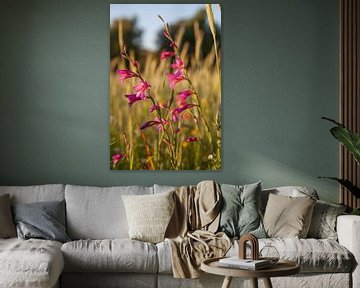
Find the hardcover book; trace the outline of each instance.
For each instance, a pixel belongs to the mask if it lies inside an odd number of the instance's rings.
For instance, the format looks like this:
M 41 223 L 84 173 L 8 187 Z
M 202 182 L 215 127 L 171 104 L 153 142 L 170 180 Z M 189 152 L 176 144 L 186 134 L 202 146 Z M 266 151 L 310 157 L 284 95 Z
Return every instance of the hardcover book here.
M 232 256 L 234 257 L 224 258 L 219 260 L 219 266 L 232 268 L 243 269 L 252 270 L 256 270 L 268 268 L 271 264 L 269 260 L 265 259 L 254 260 L 248 259 L 241 259 L 237 256 Z

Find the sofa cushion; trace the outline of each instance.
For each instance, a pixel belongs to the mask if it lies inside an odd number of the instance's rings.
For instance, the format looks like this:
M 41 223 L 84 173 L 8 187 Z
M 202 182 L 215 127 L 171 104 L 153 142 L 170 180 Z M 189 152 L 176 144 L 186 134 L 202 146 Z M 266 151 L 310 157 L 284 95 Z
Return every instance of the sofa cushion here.
M 178 187 L 176 186 L 171 186 L 155 184 L 153 186 L 154 194 L 164 193 L 167 192 L 173 191 Z
M 338 273 L 342 272 L 346 273 L 350 272 L 354 264 L 353 256 L 349 251 L 334 240 L 324 239 L 308 239 L 288 238 L 284 239 L 278 238 L 267 238 L 265 239 L 259 239 L 259 249 L 261 250 L 265 245 L 274 246 L 279 253 L 281 259 L 285 259 L 294 261 L 300 265 L 302 273 Z M 159 267 L 159 273 L 164 274 L 172 274 L 171 255 L 171 249 L 166 240 L 157 244 Z M 235 240 L 230 250 L 228 251 L 227 256 L 233 256 L 238 255 L 239 248 L 237 240 L 236 242 Z M 250 255 L 250 248 L 247 252 L 249 258 Z
M 309 239 L 289 238 L 269 238 L 265 239 L 259 239 L 259 251 L 265 246 L 274 246 L 278 252 L 281 259 L 285 259 L 293 261 L 297 263 L 301 266 L 301 272 L 317 273 L 318 272 L 322 273 L 335 272 L 350 272 L 354 264 L 354 259 L 352 254 L 343 246 L 334 240 L 326 239 L 315 239 L 307 238 Z M 228 256 L 235 256 L 238 250 L 237 241 L 228 252 Z
M 63 253 L 65 262 L 65 272 L 120 272 L 143 273 L 156 273 L 158 267 L 157 262 L 157 256 L 156 245 L 149 243 L 135 240 L 125 239 L 107 239 L 103 240 L 81 240 L 68 242 L 63 245 L 61 249 Z
M 11 199 L 11 204 L 22 203 L 28 203 L 44 201 L 59 201 L 64 200 L 64 196 L 65 186 L 61 184 L 48 184 L 46 185 L 22 186 L 0 186 L 0 195 L 9 194 Z
M 105 239 L 128 238 L 128 227 L 125 210 L 122 199 L 122 195 L 140 195 L 153 193 L 153 187 L 131 186 L 105 187 L 105 188 L 86 186 L 66 185 L 65 192 L 67 223 L 67 230 L 68 236 L 72 239 Z
M 7 194 L 3 194 L 5 195 L 0 196 L 0 238 L 9 238 L 16 237 L 16 231 L 11 211 L 10 196 Z
M 16 238 L 10 239 L 0 239 L 0 287 L 53 287 L 57 281 L 63 269 L 64 265 L 63 256 L 61 252 L 61 243 L 54 241 L 36 239 L 24 240 Z

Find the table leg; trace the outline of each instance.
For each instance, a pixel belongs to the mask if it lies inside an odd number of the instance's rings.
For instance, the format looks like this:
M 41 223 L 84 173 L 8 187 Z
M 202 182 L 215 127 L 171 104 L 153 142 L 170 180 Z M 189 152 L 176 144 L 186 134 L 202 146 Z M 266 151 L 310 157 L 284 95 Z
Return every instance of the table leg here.
M 251 278 L 252 283 L 252 287 L 254 288 L 258 288 L 258 279 L 256 278 Z
M 231 280 L 232 282 L 232 277 L 230 276 L 225 276 L 222 286 L 222 288 L 230 288 Z
M 265 286 L 265 288 L 273 288 L 270 278 L 263 278 Z

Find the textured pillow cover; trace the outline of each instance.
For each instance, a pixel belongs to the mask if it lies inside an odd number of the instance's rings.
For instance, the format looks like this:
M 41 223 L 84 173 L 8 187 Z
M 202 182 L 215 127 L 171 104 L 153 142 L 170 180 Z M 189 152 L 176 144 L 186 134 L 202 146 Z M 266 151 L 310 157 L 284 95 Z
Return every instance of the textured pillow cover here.
M 0 196 L 0 238 L 11 238 L 16 237 L 16 231 L 15 226 L 13 222 L 13 218 L 11 213 L 11 209 L 10 198 L 9 194 L 5 194 L 5 195 Z
M 45 202 L 37 202 L 26 204 L 15 204 L 13 207 L 14 220 L 16 224 L 17 232 L 19 238 L 26 239 L 35 238 L 58 241 L 63 243 L 71 240 L 70 239 L 65 232 L 65 201 L 49 201 Z
M 239 237 L 244 234 L 250 233 L 259 238 L 265 238 L 266 234 L 261 221 L 261 217 L 259 212 L 260 208 L 260 204 L 261 182 L 240 186 L 221 184 L 221 189 L 223 200 L 220 218 L 219 231 L 225 232 L 230 237 Z
M 315 204 L 310 227 L 308 234 L 308 238 L 323 239 L 328 239 L 337 240 L 336 224 L 336 220 L 338 216 L 345 212 L 347 206 L 327 202 L 319 200 Z
M 122 196 L 125 208 L 129 229 L 129 238 L 154 243 L 161 242 L 164 238 L 167 227 L 174 211 L 175 203 L 173 196 L 174 191 L 152 195 L 126 195 Z
M 308 196 L 304 197 L 293 197 L 270 194 L 266 208 L 263 222 L 266 232 L 269 237 L 288 238 L 292 238 L 297 237 L 302 238 L 306 238 L 310 225 L 313 210 L 316 200 Z

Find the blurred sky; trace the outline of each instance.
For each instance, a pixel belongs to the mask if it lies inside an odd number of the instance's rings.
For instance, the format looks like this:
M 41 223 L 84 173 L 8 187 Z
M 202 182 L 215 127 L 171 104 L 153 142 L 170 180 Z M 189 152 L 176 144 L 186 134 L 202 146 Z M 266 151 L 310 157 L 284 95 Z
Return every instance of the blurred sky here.
M 138 27 L 143 31 L 142 38 L 142 43 L 145 49 L 156 50 L 156 34 L 162 27 L 162 23 L 158 16 L 158 15 L 162 16 L 165 21 L 170 24 L 174 23 L 182 19 L 186 19 L 194 16 L 198 10 L 205 8 L 205 4 L 110 4 L 110 25 L 115 19 L 122 18 L 132 18 L 136 16 Z M 221 14 L 218 4 L 212 4 L 212 7 L 216 23 L 221 26 Z

